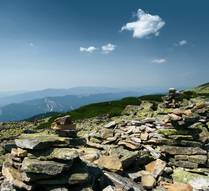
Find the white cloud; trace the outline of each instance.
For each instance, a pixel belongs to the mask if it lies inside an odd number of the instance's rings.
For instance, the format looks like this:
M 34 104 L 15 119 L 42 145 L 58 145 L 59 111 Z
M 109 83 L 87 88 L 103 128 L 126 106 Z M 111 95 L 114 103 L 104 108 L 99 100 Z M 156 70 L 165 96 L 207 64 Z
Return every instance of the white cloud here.
M 86 48 L 82 47 L 80 47 L 80 52 L 85 52 L 92 53 L 97 50 L 97 48 L 93 46 L 90 46 Z
M 102 46 L 101 48 L 103 53 L 107 54 L 115 50 L 116 46 L 116 45 L 109 43 L 107 44 Z
M 178 46 L 183 46 L 187 44 L 188 44 L 187 40 L 182 40 L 180 41 L 174 45 Z
M 121 28 L 121 31 L 127 30 L 129 31 L 133 31 L 133 37 L 136 38 L 143 38 L 147 36 L 152 35 L 158 36 L 161 28 L 165 25 L 165 21 L 162 20 L 160 16 L 156 15 L 152 15 L 148 13 L 145 13 L 142 9 L 138 9 L 136 16 L 137 16 L 137 20 L 133 22 L 128 23 Z
M 161 59 L 156 59 L 152 60 L 152 63 L 163 64 L 161 63 L 166 63 L 168 61 L 164 58 L 159 58 Z

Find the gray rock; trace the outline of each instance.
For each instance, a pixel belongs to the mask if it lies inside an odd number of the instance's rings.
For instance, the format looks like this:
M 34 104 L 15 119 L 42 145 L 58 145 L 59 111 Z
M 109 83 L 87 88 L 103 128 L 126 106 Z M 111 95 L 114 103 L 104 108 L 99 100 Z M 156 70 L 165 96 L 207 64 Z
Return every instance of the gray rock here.
M 208 152 L 200 148 L 196 147 L 183 147 L 167 146 L 162 146 L 160 147 L 161 151 L 162 152 L 167 153 L 171 155 L 206 155 L 207 153 Z
M 122 164 L 123 169 L 127 169 L 130 165 L 132 165 L 137 158 L 138 157 L 140 156 L 138 151 L 130 151 L 126 149 L 121 148 L 123 147 L 117 147 L 119 148 L 114 148 L 110 150 L 110 154 L 115 155 L 117 155 L 120 160 Z
M 139 172 L 129 173 L 128 172 L 128 176 L 134 181 L 138 181 L 142 176 L 142 175 L 141 171 L 137 171 Z
M 24 172 L 35 173 L 39 174 L 56 175 L 62 173 L 65 169 L 69 168 L 72 164 L 72 163 L 67 165 L 67 164 L 60 163 L 52 161 L 42 161 L 35 159 L 33 159 L 25 158 L 22 163 L 22 169 Z
M 207 160 L 207 156 L 205 155 L 189 155 L 191 156 L 185 155 L 176 155 L 175 158 L 177 160 L 189 161 L 193 163 L 202 164 L 206 164 Z
M 125 190 L 141 191 L 144 191 L 143 187 L 139 184 L 135 183 L 135 182 L 125 177 L 123 177 L 118 174 L 112 172 L 104 171 L 104 175 L 109 179 L 116 185 L 118 185 L 118 186 L 123 188 Z
M 35 133 L 37 134 L 25 134 L 21 135 L 18 139 L 15 140 L 16 145 L 21 148 L 26 149 L 44 149 L 50 147 L 48 146 L 57 145 L 68 145 L 70 139 L 62 137 L 60 137 L 57 135 L 52 135 L 40 133 Z
M 103 127 L 107 128 L 113 128 L 118 124 L 114 121 L 113 121 L 111 122 L 110 122 Z
M 192 168 L 196 168 L 199 166 L 197 165 L 199 164 L 188 161 L 175 161 L 171 163 L 173 164 L 173 165 L 178 167 L 189 168 L 194 169 Z
M 15 187 L 14 189 L 14 187 L 9 181 L 5 180 L 5 182 L 4 180 L 0 187 L 0 190 L 3 191 L 17 191 Z
M 71 148 L 49 148 L 51 149 L 40 150 L 36 150 L 31 152 L 35 157 L 41 160 L 50 160 L 57 159 L 69 161 L 73 160 L 79 157 L 77 156 L 79 155 L 77 149 Z

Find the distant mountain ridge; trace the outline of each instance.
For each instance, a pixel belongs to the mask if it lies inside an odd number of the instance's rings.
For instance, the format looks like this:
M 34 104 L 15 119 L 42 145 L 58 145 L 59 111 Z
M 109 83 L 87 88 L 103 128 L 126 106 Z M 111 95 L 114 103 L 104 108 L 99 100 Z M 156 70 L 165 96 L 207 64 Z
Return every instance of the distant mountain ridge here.
M 54 97 L 70 95 L 90 95 L 94 94 L 113 93 L 117 93 L 127 91 L 126 89 L 113 88 L 105 87 L 72 87 L 74 88 L 64 89 L 55 89 L 55 88 L 33 91 L 32 91 L 21 93 L 14 94 L 14 93 L 10 95 L 11 94 L 4 94 L 8 96 L 2 96 L 4 95 L 3 92 L 0 96 L 0 107 L 3 106 L 13 103 L 20 103 L 26 101 L 37 99 L 41 99 L 47 97 Z
M 70 111 L 77 108 L 91 103 L 95 103 L 114 100 L 129 96 L 137 96 L 142 95 L 138 92 L 120 92 L 116 93 L 105 93 L 101 94 L 83 95 L 70 95 L 54 97 L 48 97 L 26 101 L 19 103 L 15 103 L 6 105 L 1 107 L 0 110 L 0 121 L 14 121 L 23 120 L 39 114 L 51 112 L 63 112 Z

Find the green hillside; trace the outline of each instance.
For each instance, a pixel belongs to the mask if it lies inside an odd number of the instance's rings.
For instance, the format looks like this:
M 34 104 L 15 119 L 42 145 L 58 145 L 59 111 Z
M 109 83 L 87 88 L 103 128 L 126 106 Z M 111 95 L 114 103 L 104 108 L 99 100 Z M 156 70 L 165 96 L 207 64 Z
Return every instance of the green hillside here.
M 154 95 L 147 95 L 139 97 L 130 97 L 124 98 L 120 100 L 105 102 L 97 103 L 84 106 L 69 112 L 65 113 L 56 113 L 51 115 L 47 114 L 46 115 L 48 118 L 50 115 L 48 122 L 44 123 L 39 126 L 39 128 L 46 128 L 58 117 L 66 115 L 70 115 L 71 116 L 73 120 L 80 120 L 93 117 L 100 116 L 108 115 L 110 117 L 117 116 L 121 115 L 121 113 L 127 105 L 140 105 L 140 104 L 142 100 L 146 100 L 156 102 L 161 102 L 162 100 L 162 94 L 158 94 Z M 29 119 L 29 121 L 33 121 L 38 119 L 40 117 L 44 119 L 45 115 L 39 115 Z
M 198 93 L 209 93 L 209 83 L 204 83 L 206 84 L 203 84 L 193 89 Z
M 209 83 L 204 83 L 206 84 L 203 84 L 194 88 L 193 91 L 199 95 L 205 96 L 209 97 Z

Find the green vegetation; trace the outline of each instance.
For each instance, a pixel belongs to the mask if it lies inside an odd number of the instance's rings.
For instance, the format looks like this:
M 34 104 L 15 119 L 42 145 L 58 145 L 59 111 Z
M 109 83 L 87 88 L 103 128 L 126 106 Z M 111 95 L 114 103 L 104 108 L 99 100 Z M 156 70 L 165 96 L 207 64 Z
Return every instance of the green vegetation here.
M 204 83 L 206 84 L 203 84 L 193 89 L 194 92 L 201 96 L 208 97 L 209 97 L 209 83 Z
M 120 115 L 124 108 L 128 105 L 140 105 L 141 101 L 140 102 L 139 98 L 133 97 L 128 97 L 123 99 L 115 101 L 104 102 L 87 105 L 66 113 L 62 113 L 53 115 L 48 121 L 48 122 L 42 124 L 37 128 L 45 128 L 49 127 L 52 122 L 58 117 L 60 117 L 65 115 L 69 115 L 71 116 L 73 120 L 78 120 L 95 117 L 98 116 L 102 116 L 107 115 L 111 117 Z
M 140 100 L 149 101 L 160 102 L 164 101 L 162 99 L 162 97 L 166 95 L 162 94 L 154 94 L 152 95 L 147 95 L 139 97 Z
M 42 124 L 37 128 L 41 129 L 48 128 L 53 121 L 58 117 L 64 116 L 65 115 L 69 115 L 71 116 L 73 120 L 80 120 L 93 117 L 100 116 L 108 115 L 110 117 L 119 116 L 128 104 L 129 105 L 140 105 L 142 100 L 145 100 L 153 102 L 161 102 L 163 94 L 156 94 L 154 95 L 147 95 L 139 97 L 130 97 L 124 98 L 120 100 L 106 102 L 98 103 L 87 105 L 66 113 L 63 113 L 52 115 L 48 121 L 48 122 Z
M 80 108 L 67 113 L 67 114 L 71 115 L 72 119 L 75 120 L 82 119 L 99 116 L 108 114 L 111 117 L 120 115 L 124 108 L 128 105 L 139 105 L 140 103 L 139 99 L 137 98 L 132 97 L 128 98 L 125 98 L 121 100 L 117 101 L 104 102 L 100 103 L 92 104 L 86 106 L 80 107 Z
M 194 91 L 188 90 L 184 90 L 186 91 L 181 92 L 180 100 L 182 101 L 184 99 L 189 99 L 197 97 L 199 95 Z
M 33 123 L 29 122 L 7 122 L 9 123 L 0 124 L 1 128 L 2 127 L 0 131 L 0 140 L 2 140 L 10 138 L 14 138 L 18 136 L 24 132 L 25 131 L 31 130 L 30 131 L 36 130 L 37 127 L 38 126 Z

